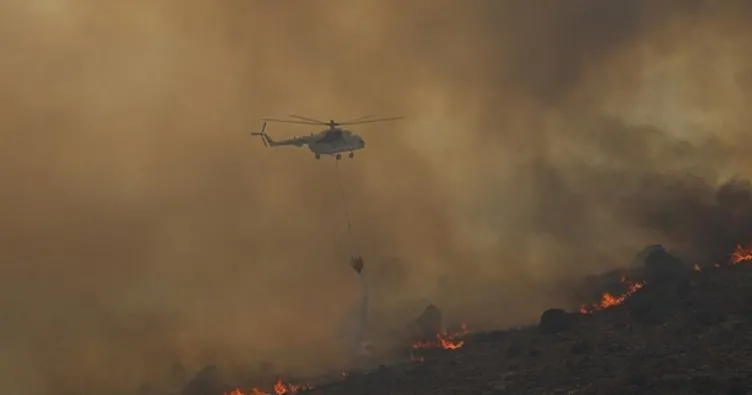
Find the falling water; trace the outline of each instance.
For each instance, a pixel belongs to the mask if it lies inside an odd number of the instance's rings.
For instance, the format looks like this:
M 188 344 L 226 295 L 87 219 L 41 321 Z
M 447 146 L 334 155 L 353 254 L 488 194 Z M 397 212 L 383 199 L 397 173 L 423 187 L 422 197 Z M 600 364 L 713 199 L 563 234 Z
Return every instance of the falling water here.
M 362 259 L 353 257 L 352 261 L 353 267 L 358 275 L 359 295 L 357 300 L 348 311 L 345 317 L 340 336 L 346 347 L 351 362 L 358 367 L 364 367 L 370 356 L 367 339 L 367 327 L 369 300 L 369 296 L 367 284 L 362 267 Z M 360 261 L 360 267 L 356 266 Z

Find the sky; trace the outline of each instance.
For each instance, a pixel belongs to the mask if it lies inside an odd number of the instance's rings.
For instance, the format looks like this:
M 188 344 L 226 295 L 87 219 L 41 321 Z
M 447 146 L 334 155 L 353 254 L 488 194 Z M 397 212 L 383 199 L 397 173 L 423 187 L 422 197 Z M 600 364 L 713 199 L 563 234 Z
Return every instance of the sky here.
M 172 0 L 116 2 L 86 0 L 8 1 L 0 5 L 0 171 L 4 193 L 0 194 L 0 347 L 0 382 L 20 395 L 63 395 L 104 390 L 127 391 L 144 382 L 160 382 L 176 361 L 193 370 L 211 362 L 243 371 L 265 361 L 299 372 L 340 362 L 334 334 L 359 298 L 359 282 L 347 264 L 351 253 L 364 256 L 375 334 L 398 332 L 429 303 L 440 305 L 449 320 L 466 321 L 473 328 L 497 328 L 534 321 L 545 307 L 577 305 L 570 290 L 573 279 L 625 265 L 646 244 L 663 243 L 700 262 L 716 262 L 736 244 L 752 239 L 748 146 L 752 60 L 748 54 L 752 8 L 746 1 L 517 1 L 381 0 L 306 2 Z M 344 120 L 366 115 L 406 117 L 402 121 L 351 126 L 366 139 L 367 148 L 336 164 L 330 157 L 316 161 L 306 148 L 267 149 L 250 135 L 265 117 L 283 117 L 291 113 L 327 120 Z M 307 126 L 272 124 L 266 131 L 281 139 L 319 131 Z

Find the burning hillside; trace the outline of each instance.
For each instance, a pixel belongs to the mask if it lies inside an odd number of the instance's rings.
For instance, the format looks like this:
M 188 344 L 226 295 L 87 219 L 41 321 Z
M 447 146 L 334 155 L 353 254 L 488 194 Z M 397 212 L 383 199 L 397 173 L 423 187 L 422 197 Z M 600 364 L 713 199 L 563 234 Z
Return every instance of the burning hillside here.
M 237 388 L 229 392 L 226 392 L 225 395 L 293 395 L 299 392 L 309 390 L 313 388 L 312 386 L 291 384 L 293 383 L 287 383 L 280 379 L 278 379 L 274 384 L 271 391 L 266 391 L 262 389 L 255 387 L 245 391 Z
M 407 394 L 434 394 L 438 390 L 435 386 L 451 387 L 458 391 L 470 391 L 467 380 L 474 377 L 480 392 L 491 387 L 523 394 L 567 389 L 569 394 L 588 395 L 610 388 L 630 388 L 638 393 L 652 393 L 644 386 L 657 385 L 663 395 L 700 388 L 697 392 L 718 394 L 735 392 L 706 392 L 734 390 L 745 383 L 742 372 L 752 373 L 749 356 L 740 340 L 752 335 L 752 312 L 745 301 L 752 302 L 752 263 L 752 246 L 741 244 L 728 253 L 724 264 L 697 271 L 662 248 L 656 247 L 646 256 L 642 267 L 625 269 L 617 284 L 623 291 L 603 292 L 596 302 L 582 305 L 574 314 L 556 308 L 545 312 L 541 320 L 542 331 L 528 329 L 472 334 L 464 323 L 455 330 L 445 330 L 441 311 L 434 305 L 428 305 L 412 324 L 413 342 L 403 345 L 403 349 L 410 349 L 409 360 L 420 364 L 400 364 L 396 358 L 391 366 L 382 365 L 373 372 L 349 372 L 328 381 L 297 380 L 290 382 L 279 379 L 267 386 L 232 387 L 222 391 L 182 391 L 184 395 L 236 395 L 351 394 L 366 386 L 374 393 Z M 663 375 L 647 374 L 648 366 L 663 366 L 661 372 L 676 372 L 676 379 Z M 606 367 L 626 362 L 627 376 L 621 376 L 621 370 Z M 683 373 L 688 361 L 693 361 L 692 373 Z M 458 366 L 464 366 L 461 375 L 450 373 Z M 425 368 L 437 372 L 424 377 Z
M 646 284 L 646 280 L 634 281 L 629 280 L 626 275 L 622 275 L 619 281 L 625 288 L 623 292 L 616 295 L 609 292 L 604 292 L 598 302 L 589 305 L 585 304 L 581 305 L 579 309 L 580 313 L 586 315 L 594 313 L 596 311 L 611 308 L 622 304 L 631 296 L 643 288 Z M 673 272 L 674 275 L 679 275 L 687 272 L 687 265 L 683 263 L 677 263 L 676 259 L 668 255 L 661 247 L 655 250 L 652 254 L 645 257 L 646 268 L 664 272 L 664 274 Z M 752 262 L 752 242 L 743 245 L 739 243 L 734 250 L 729 254 L 725 266 L 729 266 Z M 660 256 L 659 263 L 651 265 L 651 258 L 656 255 Z M 700 265 L 694 264 L 691 269 L 695 272 L 699 272 L 703 270 Z M 667 256 L 675 266 L 672 268 L 664 262 Z M 717 263 L 712 265 L 713 268 L 721 268 L 723 265 Z
M 638 282 L 631 282 L 626 277 L 622 277 L 620 281 L 627 286 L 627 291 L 617 296 L 614 296 L 608 292 L 604 293 L 601 299 L 598 303 L 591 305 L 582 305 L 579 310 L 581 314 L 591 314 L 596 311 L 612 307 L 621 304 L 630 296 L 642 288 L 646 283 L 642 281 Z
M 731 264 L 738 264 L 746 262 L 752 261 L 752 241 L 745 246 L 739 245 L 738 244 L 731 256 Z
M 412 343 L 412 349 L 433 349 L 456 350 L 464 345 L 463 337 L 469 333 L 467 326 L 463 324 L 460 330 L 455 332 L 440 331 L 436 334 L 434 339 L 424 340 L 418 340 Z
M 663 250 L 656 250 L 640 270 L 627 271 L 633 278 L 650 277 L 655 281 L 633 280 L 623 275 L 618 283 L 626 290 L 618 294 L 604 294 L 597 303 L 583 306 L 579 313 L 548 314 L 567 323 L 555 330 L 556 335 L 531 329 L 525 329 L 468 335 L 462 347 L 454 352 L 437 355 L 435 362 L 427 366 L 385 368 L 361 378 L 358 382 L 340 383 L 314 394 L 345 395 L 370 382 L 391 394 L 433 394 L 448 391 L 474 393 L 503 393 L 526 394 L 546 393 L 592 395 L 604 393 L 657 394 L 743 394 L 752 384 L 751 340 L 752 332 L 752 265 L 739 264 L 750 261 L 745 247 L 738 247 L 721 266 L 695 273 L 686 262 L 680 271 L 672 256 Z

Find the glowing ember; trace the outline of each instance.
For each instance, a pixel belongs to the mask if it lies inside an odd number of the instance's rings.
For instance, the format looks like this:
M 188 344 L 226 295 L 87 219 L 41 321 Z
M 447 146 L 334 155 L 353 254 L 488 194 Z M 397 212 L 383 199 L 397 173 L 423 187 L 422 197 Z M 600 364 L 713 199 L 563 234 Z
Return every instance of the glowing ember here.
M 745 262 L 752 261 L 752 242 L 746 246 L 737 245 L 736 249 L 734 251 L 731 255 L 731 259 L 730 260 L 732 265 L 739 264 Z
M 462 347 L 465 343 L 462 337 L 466 335 L 469 331 L 466 325 L 462 324 L 460 331 L 453 333 L 442 332 L 437 334 L 435 339 L 428 341 L 417 341 L 412 344 L 412 348 L 417 349 L 434 349 L 439 348 L 447 350 L 455 350 Z
M 627 284 L 628 288 L 626 292 L 619 296 L 615 296 L 608 293 L 604 293 L 599 302 L 590 306 L 582 305 L 578 311 L 582 314 L 592 314 L 594 311 L 606 309 L 623 303 L 626 299 L 644 286 L 644 282 L 630 282 L 625 276 L 620 279 L 620 283 Z
M 267 392 L 258 388 L 253 388 L 247 391 L 243 391 L 239 389 L 236 389 L 228 393 L 225 393 L 225 395 L 290 395 L 298 393 L 299 391 L 308 390 L 312 388 L 311 386 L 303 386 L 286 383 L 281 380 L 277 380 L 273 387 L 273 392 Z

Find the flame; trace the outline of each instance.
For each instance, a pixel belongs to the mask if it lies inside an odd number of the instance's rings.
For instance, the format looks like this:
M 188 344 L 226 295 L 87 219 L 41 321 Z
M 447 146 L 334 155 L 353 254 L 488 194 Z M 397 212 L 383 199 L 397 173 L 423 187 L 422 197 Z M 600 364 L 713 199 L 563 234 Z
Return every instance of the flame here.
M 282 380 L 278 380 L 274 386 L 274 390 L 277 395 L 294 394 L 300 390 L 300 386 L 292 384 L 285 384 Z
M 696 262 L 693 267 L 693 270 L 696 272 L 701 272 L 701 268 Z
M 752 243 L 750 243 L 746 246 L 737 245 L 734 251 L 731 255 L 731 259 L 730 260 L 732 265 L 734 265 L 749 261 L 752 261 Z
M 253 388 L 247 392 L 243 392 L 242 390 L 238 389 L 236 389 L 228 393 L 225 393 L 225 395 L 270 395 L 270 394 L 264 391 L 257 388 Z
M 435 339 L 428 341 L 417 341 L 412 344 L 412 348 L 417 349 L 441 348 L 447 350 L 455 350 L 462 347 L 465 342 L 462 337 L 466 335 L 469 331 L 466 324 L 462 324 L 461 329 L 457 332 L 452 333 L 442 332 L 438 333 Z
M 279 378 L 274 385 L 272 392 L 267 392 L 261 389 L 257 388 L 252 388 L 245 392 L 239 389 L 234 390 L 224 394 L 227 395 L 292 395 L 305 390 L 309 390 L 313 388 L 312 386 L 305 386 L 286 383 Z
M 620 279 L 620 283 L 627 284 L 628 288 L 626 292 L 619 296 L 614 296 L 607 292 L 603 294 L 599 302 L 590 306 L 582 305 L 578 311 L 582 314 L 592 314 L 594 311 L 606 309 L 623 303 L 626 299 L 644 286 L 645 282 L 631 282 L 625 276 Z

